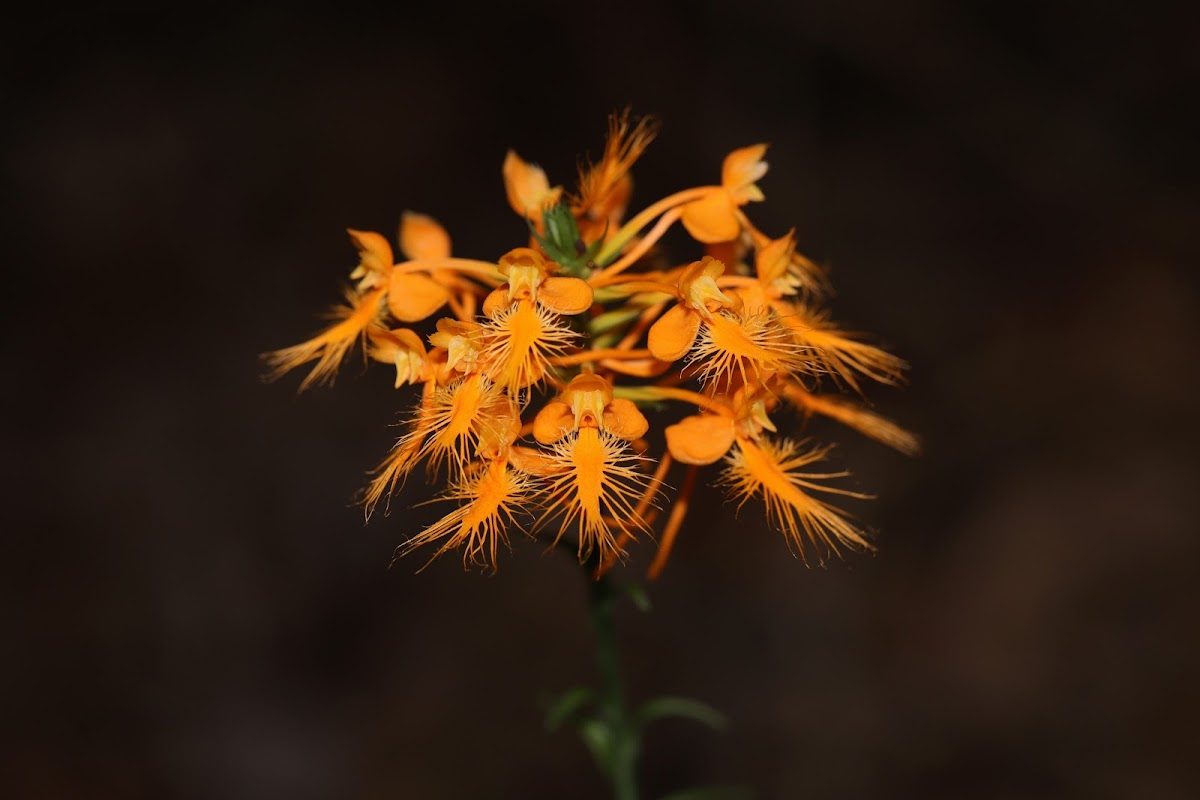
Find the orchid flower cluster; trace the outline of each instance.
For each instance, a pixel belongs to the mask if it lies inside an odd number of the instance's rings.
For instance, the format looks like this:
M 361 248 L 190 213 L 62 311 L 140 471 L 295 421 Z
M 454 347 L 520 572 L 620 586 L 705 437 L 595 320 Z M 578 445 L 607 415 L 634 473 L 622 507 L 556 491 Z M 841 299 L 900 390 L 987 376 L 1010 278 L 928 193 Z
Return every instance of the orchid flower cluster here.
M 300 388 L 331 382 L 342 360 L 362 341 L 367 357 L 395 368 L 395 387 L 419 386 L 419 401 L 361 498 L 368 515 L 423 464 L 431 479 L 443 481 L 452 510 L 400 546 L 398 554 L 429 545 L 436 555 L 459 549 L 465 565 L 496 566 L 498 550 L 515 530 L 535 535 L 549 529 L 555 543 L 570 530 L 579 558 L 606 571 L 644 537 L 659 543 L 649 576 L 660 574 L 686 515 L 702 469 L 721 464 L 716 480 L 739 505 L 758 498 L 795 555 L 870 548 L 869 539 L 832 500 L 867 497 L 835 484 L 849 473 L 812 471 L 830 449 L 779 435 L 782 414 L 823 415 L 908 454 L 918 449 L 913 436 L 846 395 L 861 394 L 864 380 L 898 385 L 905 362 L 835 324 L 819 305 L 829 290 L 824 271 L 797 251 L 794 230 L 774 238 L 755 227 L 744 210 L 765 197 L 756 183 L 767 173 L 764 143 L 735 150 L 724 159 L 720 183 L 679 190 L 624 219 L 634 184 L 629 170 L 654 137 L 656 127 L 646 119 L 634 125 L 627 114 L 612 116 L 602 158 L 582 164 L 574 194 L 552 185 L 543 170 L 509 151 L 501 169 L 509 205 L 529 227 L 529 240 L 492 261 L 454 257 L 448 233 L 430 216 L 405 212 L 399 230 L 399 261 L 384 235 L 348 230 L 360 258 L 335 323 L 308 341 L 267 355 L 273 378 L 315 361 Z M 698 260 L 678 264 L 664 254 L 660 239 L 678 222 L 695 241 Z M 662 501 L 676 463 L 683 469 L 682 483 L 669 504 Z

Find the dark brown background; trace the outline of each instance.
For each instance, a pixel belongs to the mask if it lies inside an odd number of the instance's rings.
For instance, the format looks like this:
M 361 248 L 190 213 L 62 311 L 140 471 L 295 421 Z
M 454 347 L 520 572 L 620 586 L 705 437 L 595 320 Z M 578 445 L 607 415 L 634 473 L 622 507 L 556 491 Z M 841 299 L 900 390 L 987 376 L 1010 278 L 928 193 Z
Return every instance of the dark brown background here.
M 392 392 L 386 371 L 347 366 L 335 390 L 295 396 L 296 378 L 263 386 L 256 354 L 306 337 L 354 261 L 342 228 L 392 230 L 406 207 L 438 216 L 464 255 L 493 258 L 520 241 L 523 227 L 505 205 L 498 167 L 508 146 L 569 182 L 578 152 L 599 150 L 606 113 L 626 105 L 662 117 L 662 134 L 636 170 L 641 201 L 715 178 L 728 149 L 767 139 L 771 169 L 753 217 L 771 233 L 795 224 L 803 251 L 833 267 L 838 318 L 871 331 L 913 363 L 910 390 L 874 392 L 878 408 L 921 433 L 927 453 L 914 461 L 828 427 L 813 431 L 841 442 L 835 459 L 880 499 L 855 509 L 877 536 L 880 552 L 806 570 L 751 508 L 740 516 L 706 496 L 653 596 L 654 613 L 621 617 L 628 677 L 637 699 L 663 689 L 707 699 L 734 720 L 724 735 L 669 721 L 649 735 L 643 773 L 648 798 L 701 782 L 749 784 L 761 798 L 1180 798 L 1197 796 L 1197 631 L 1197 223 L 1197 10 L 1186 5 L 1107 11 L 1095 4 L 862 4 L 529 8 L 328 14 L 199 10 L 176 19 L 85 14 L 5 27 L 2 148 L 7 299 L 2 319 L 5 556 L 0 769 L 5 797 L 604 797 L 596 772 L 571 734 L 543 732 L 536 697 L 592 678 L 581 581 L 569 562 L 522 540 L 494 578 L 463 572 L 451 558 L 416 576 L 417 559 L 387 569 L 393 548 L 430 513 L 397 512 L 366 527 L 348 500 L 395 433 L 388 426 L 411 401 Z

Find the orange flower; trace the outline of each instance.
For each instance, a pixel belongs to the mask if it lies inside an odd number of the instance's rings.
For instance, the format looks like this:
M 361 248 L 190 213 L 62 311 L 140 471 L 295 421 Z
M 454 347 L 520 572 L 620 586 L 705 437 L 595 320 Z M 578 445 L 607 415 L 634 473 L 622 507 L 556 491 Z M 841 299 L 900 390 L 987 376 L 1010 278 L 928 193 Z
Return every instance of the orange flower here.
M 876 347 L 860 341 L 857 334 L 848 332 L 830 322 L 828 314 L 794 298 L 800 287 L 813 285 L 811 275 L 803 265 L 812 263 L 795 253 L 794 234 L 790 232 L 782 238 L 775 240 L 764 239 L 757 252 L 755 262 L 757 281 L 738 278 L 738 287 L 731 292 L 741 299 L 747 311 L 758 314 L 774 314 L 782 325 L 790 329 L 793 340 L 808 352 L 815 371 L 831 374 L 855 390 L 860 391 L 856 375 L 863 375 L 883 383 L 894 384 L 902 380 L 902 372 L 907 366 L 904 361 Z
M 804 490 L 839 494 L 859 498 L 868 496 L 820 484 L 816 481 L 847 476 L 846 472 L 821 474 L 795 471 L 823 458 L 828 448 L 814 450 L 801 454 L 797 445 L 787 440 L 778 443 L 766 438 L 764 433 L 777 431 L 767 412 L 776 402 L 772 396 L 743 389 L 738 391 L 728 405 L 716 407 L 724 413 L 707 413 L 688 417 L 665 430 L 668 450 L 677 461 L 694 466 L 710 465 L 725 456 L 728 466 L 720 483 L 730 487 L 742 506 L 749 497 L 762 496 L 774 527 L 782 529 L 791 546 L 804 555 L 803 531 L 813 543 L 820 542 L 834 553 L 838 544 L 869 547 L 862 534 L 845 520 L 839 510 L 814 497 Z
M 369 327 L 377 326 L 382 316 L 383 304 L 387 290 L 386 284 L 393 266 L 391 248 L 383 237 L 376 233 L 348 230 L 352 242 L 359 253 L 360 261 L 350 277 L 359 281 L 358 287 L 346 293 L 347 304 L 333 308 L 331 315 L 339 321 L 312 338 L 300 344 L 266 354 L 264 358 L 270 366 L 268 380 L 274 380 L 293 369 L 312 360 L 318 362 L 299 386 L 301 391 L 315 384 L 331 383 L 341 362 Z
M 396 319 L 405 322 L 416 322 L 426 319 L 449 302 L 451 295 L 447 284 L 453 285 L 452 274 L 433 269 L 418 271 L 392 270 L 388 294 L 388 308 Z M 401 250 L 409 261 L 436 261 L 449 258 L 451 253 L 450 237 L 439 224 L 429 216 L 404 211 L 399 233 Z
M 759 144 L 733 151 L 726 158 L 723 165 L 721 186 L 713 187 L 700 198 L 684 205 L 682 211 L 682 222 L 690 234 L 699 242 L 710 243 L 726 241 L 736 238 L 741 230 L 736 209 L 752 201 L 760 201 L 765 198 L 755 182 L 765 175 L 768 165 L 763 159 L 767 145 Z
M 350 274 L 350 279 L 359 281 L 357 289 L 360 293 L 386 284 L 394 266 L 394 258 L 390 244 L 382 235 L 372 232 L 346 229 L 360 256 L 360 263 Z
M 822 564 L 826 553 L 839 554 L 839 546 L 872 549 L 863 534 L 845 519 L 842 511 L 813 496 L 810 492 L 829 493 L 869 500 L 870 496 L 820 484 L 816 481 L 848 476 L 848 472 L 814 473 L 801 470 L 824 459 L 830 447 L 816 448 L 801 453 L 801 445 L 785 439 L 781 441 L 738 439 L 737 446 L 727 458 L 727 466 L 720 483 L 727 486 L 741 507 L 751 497 L 760 497 L 764 501 L 771 524 L 783 532 L 791 549 L 803 559 L 805 555 L 805 539 L 823 547 Z
M 505 419 L 498 420 L 486 411 L 503 407 L 497 388 L 480 374 L 473 374 L 436 389 L 427 395 L 409 423 L 407 432 L 398 438 L 382 465 L 377 469 L 364 497 L 363 503 L 369 514 L 379 501 L 403 484 L 417 464 L 428 458 L 429 473 L 436 476 L 444 462 L 449 462 L 451 474 L 460 474 L 466 469 L 486 432 L 500 425 L 506 426 L 510 423 Z
M 737 314 L 726 312 L 718 313 L 702 327 L 689 363 L 697 367 L 699 377 L 705 384 L 732 387 L 735 379 L 745 386 L 753 381 L 765 381 L 775 374 L 793 375 L 811 372 L 813 363 L 806 348 L 796 344 L 790 332 L 772 311 Z
M 647 346 L 656 359 L 671 362 L 683 357 L 692 347 L 699 333 L 702 320 L 712 320 L 716 312 L 741 305 L 737 299 L 723 294 L 717 286 L 716 278 L 724 273 L 726 265 L 706 255 L 702 260 L 693 263 L 683 270 L 677 282 L 679 302 L 655 322 L 649 330 Z
M 419 337 L 412 330 L 400 328 L 389 331 L 381 328 L 374 328 L 367 331 L 372 346 L 369 350 L 370 357 L 380 362 L 393 364 L 396 369 L 395 387 L 399 389 L 402 385 L 422 383 L 432 379 L 434 372 L 434 364 L 428 357 L 426 350 Z
M 879 442 L 910 456 L 916 456 L 920 451 L 920 443 L 914 435 L 888 420 L 860 406 L 852 401 L 837 395 L 814 394 L 794 382 L 786 382 L 782 388 L 783 396 L 802 410 L 806 415 L 819 414 L 835 420 Z
M 656 136 L 656 125 L 652 119 L 642 119 L 630 132 L 629 117 L 627 113 L 610 116 L 608 133 L 604 153 L 600 161 L 586 168 L 580 167 L 578 196 L 571 201 L 572 212 L 576 216 L 582 239 L 589 243 L 597 241 L 609 230 L 616 231 L 632 193 L 633 181 L 628 171 Z
M 766 431 L 775 432 L 776 428 L 769 418 L 767 404 L 774 404 L 774 398 L 759 391 L 740 389 L 731 397 L 721 396 L 710 412 L 686 417 L 678 423 L 667 427 L 665 433 L 668 449 L 677 461 L 686 464 L 700 466 L 714 463 L 727 453 L 737 439 L 758 439 Z
M 611 382 L 595 374 L 584 373 L 576 376 L 558 398 L 547 403 L 534 419 L 533 436 L 544 445 L 554 443 L 572 431 L 585 427 L 595 427 L 627 441 L 637 440 L 647 432 L 649 424 L 635 404 L 625 398 L 614 398 Z
M 522 299 L 509 308 L 499 312 L 484 325 L 486 344 L 482 357 L 488 377 L 507 391 L 516 392 L 541 381 L 549 368 L 551 359 L 561 356 L 577 340 L 577 335 L 544 306 L 534 304 L 527 299 Z
M 775 240 L 767 240 L 757 248 L 755 260 L 755 270 L 759 283 L 767 297 L 774 299 L 795 294 L 800 287 L 805 284 L 805 280 L 796 267 L 795 232 L 793 228 L 784 236 Z
M 795 228 L 779 239 L 772 239 L 754 228 L 743 216 L 740 220 L 747 225 L 748 232 L 756 250 L 755 271 L 760 284 L 773 299 L 793 295 L 802 290 L 813 295 L 819 295 L 829 290 L 828 279 L 822 268 L 796 250 Z
M 508 529 L 522 529 L 516 518 L 527 510 L 535 486 L 530 476 L 510 467 L 506 460 L 498 459 L 485 464 L 473 474 L 460 477 L 441 499 L 462 501 L 460 506 L 403 544 L 397 551 L 398 557 L 427 544 L 443 542 L 426 565 L 450 550 L 462 549 L 464 567 L 475 565 L 496 571 L 498 544 L 509 546 Z
M 803 304 L 778 301 L 773 305 L 780 311 L 780 320 L 791 329 L 796 342 L 806 348 L 824 371 L 843 381 L 856 391 L 861 391 L 856 375 L 862 375 L 882 383 L 895 385 L 903 382 L 903 372 L 908 366 L 904 360 L 879 348 L 859 340 L 860 334 L 846 331 L 831 322 L 827 313 L 814 310 Z
M 553 275 L 560 267 L 531 248 L 521 247 L 510 251 L 499 260 L 498 267 L 500 274 L 507 278 L 507 286 L 498 288 L 491 292 L 483 303 L 483 314 L 491 317 L 520 300 L 526 300 L 543 306 L 556 314 L 567 315 L 579 314 L 591 307 L 593 300 L 593 290 L 586 282 L 578 278 Z
M 743 303 L 738 294 L 726 295 L 718 288 L 717 278 L 723 274 L 725 267 L 721 262 L 707 256 L 683 270 L 678 281 L 679 303 L 657 320 L 649 330 L 647 346 L 656 359 L 673 362 L 693 350 L 689 362 L 697 365 L 702 378 L 706 383 L 727 384 L 737 375 L 745 384 L 750 373 L 761 379 L 778 371 L 789 374 L 808 368 L 801 348 L 797 347 L 788 328 L 781 325 L 771 312 L 738 313 Z
M 551 188 L 544 171 L 536 165 L 525 162 L 512 150 L 508 150 L 502 168 L 502 174 L 510 207 L 523 218 L 532 219 L 540 229 L 542 212 L 556 204 L 562 192 L 562 186 Z
M 436 326 L 437 331 L 429 337 L 430 343 L 436 347 L 444 349 L 447 354 L 445 367 L 448 373 L 469 374 L 478 371 L 486 340 L 486 336 L 483 326 L 473 321 L 460 321 L 449 318 L 442 318 L 437 321 Z
M 533 249 L 515 248 L 499 260 L 499 271 L 507 280 L 507 284 L 492 291 L 483 303 L 483 311 L 490 318 L 485 324 L 487 373 L 496 383 L 510 391 L 520 390 L 542 379 L 552 358 L 562 355 L 578 336 L 560 321 L 559 314 L 580 314 L 593 304 L 592 288 L 582 279 L 552 275 L 558 266 Z
M 460 259 L 449 259 L 450 240 L 444 230 L 430 217 L 407 212 L 403 216 L 400 232 L 401 248 L 410 261 L 395 265 L 392 250 L 385 238 L 377 233 L 349 229 L 348 233 L 361 259 L 349 276 L 358 282 L 355 288 L 347 292 L 347 305 L 336 307 L 331 314 L 340 321 L 306 342 L 264 355 L 271 368 L 267 378 L 272 380 L 309 361 L 317 360 L 317 364 L 301 384 L 301 391 L 314 384 L 331 382 L 342 360 L 369 329 L 379 328 L 386 308 L 398 320 L 408 322 L 423 320 L 453 299 L 454 291 L 472 299 L 479 288 L 459 277 L 460 271 L 472 274 L 481 280 L 495 279 L 492 265 Z
M 575 377 L 560 397 L 543 408 L 534 421 L 534 434 L 538 441 L 552 446 L 548 461 L 550 488 L 546 511 L 538 523 L 557 517 L 561 525 L 556 541 L 568 527 L 578 524 L 580 559 L 586 558 L 595 550 L 601 562 L 619 557 L 622 551 L 613 532 L 613 526 L 631 538 L 633 528 L 646 528 L 646 524 L 634 508 L 651 488 L 646 476 L 637 468 L 642 459 L 628 450 L 628 442 L 641 437 L 648 430 L 648 422 L 632 402 L 613 397 L 611 384 L 600 376 L 585 373 Z

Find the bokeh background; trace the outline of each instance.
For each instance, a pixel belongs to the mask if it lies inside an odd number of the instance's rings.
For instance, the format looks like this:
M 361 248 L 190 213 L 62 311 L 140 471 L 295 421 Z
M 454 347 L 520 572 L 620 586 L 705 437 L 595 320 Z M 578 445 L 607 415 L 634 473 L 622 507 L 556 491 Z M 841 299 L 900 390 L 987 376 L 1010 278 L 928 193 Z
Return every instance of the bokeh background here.
M 828 426 L 810 429 L 878 500 L 854 508 L 878 539 L 878 553 L 806 569 L 750 506 L 739 516 L 706 493 L 644 615 L 629 605 L 620 618 L 628 682 L 637 700 L 664 690 L 699 697 L 728 713 L 733 726 L 720 736 L 688 722 L 664 722 L 649 735 L 642 773 L 647 798 L 701 783 L 749 785 L 759 798 L 1190 798 L 1198 792 L 1197 383 L 1198 81 L 1196 5 L 918 3 L 451 6 L 327 13 L 200 7 L 179 16 L 60 12 L 4 26 L 2 160 L 7 295 L 1 325 L 4 528 L 0 795 L 16 798 L 417 798 L 470 797 L 603 798 L 605 789 L 573 734 L 544 732 L 537 698 L 593 679 L 582 582 L 570 561 L 520 540 L 495 577 L 463 572 L 457 560 L 390 564 L 393 548 L 432 512 L 404 508 L 428 496 L 418 480 L 389 517 L 365 524 L 350 500 L 412 401 L 392 391 L 388 370 L 346 365 L 335 389 L 296 395 L 297 376 L 264 386 L 257 354 L 307 337 L 354 263 L 345 226 L 393 232 L 402 209 L 426 211 L 450 228 L 458 254 L 493 258 L 521 241 L 523 227 L 506 207 L 498 168 L 509 146 L 569 183 L 580 152 L 599 153 L 607 113 L 626 106 L 662 118 L 662 133 L 635 171 L 640 202 L 716 178 L 726 151 L 769 140 L 768 201 L 750 212 L 771 233 L 796 225 L 802 251 L 831 268 L 836 317 L 875 335 L 912 363 L 910 388 L 872 392 L 876 409 L 921 433 L 926 453 L 913 460 Z M 643 547 L 626 572 L 636 578 L 651 554 Z

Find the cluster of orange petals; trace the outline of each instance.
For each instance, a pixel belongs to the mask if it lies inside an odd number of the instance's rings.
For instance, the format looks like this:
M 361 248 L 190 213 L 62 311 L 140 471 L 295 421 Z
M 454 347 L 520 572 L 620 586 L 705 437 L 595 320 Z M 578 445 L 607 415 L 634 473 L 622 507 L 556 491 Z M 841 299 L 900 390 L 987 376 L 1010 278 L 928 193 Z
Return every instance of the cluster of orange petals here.
M 659 575 L 681 528 L 702 469 L 721 463 L 716 479 L 739 505 L 756 497 L 797 556 L 813 547 L 821 560 L 845 548 L 870 548 L 868 537 L 831 498 L 867 496 L 834 484 L 846 471 L 812 472 L 829 450 L 778 435 L 782 414 L 799 411 L 798 426 L 819 414 L 908 454 L 916 453 L 916 439 L 844 392 L 861 395 L 863 380 L 900 384 L 904 362 L 833 323 L 819 305 L 827 285 L 822 270 L 796 251 L 794 231 L 773 238 L 756 229 L 742 209 L 765 198 L 757 183 L 767 173 L 764 144 L 734 150 L 725 158 L 720 184 L 684 188 L 623 219 L 634 188 L 630 168 L 655 135 L 652 126 L 615 115 L 601 159 L 582 168 L 574 195 L 551 185 L 544 171 L 510 151 L 501 168 L 509 205 L 527 224 L 532 238 L 493 261 L 453 258 L 448 233 L 429 216 L 405 212 L 399 230 L 399 263 L 387 239 L 376 232 L 348 231 L 360 258 L 335 323 L 304 343 L 266 355 L 274 377 L 315 361 L 300 387 L 331 381 L 341 361 L 361 341 L 368 357 L 395 368 L 395 387 L 420 386 L 419 397 L 392 449 L 373 476 L 361 499 L 368 513 L 391 496 L 420 464 L 444 483 L 451 510 L 431 526 L 410 536 L 399 552 L 430 544 L 437 554 L 460 550 L 465 563 L 495 568 L 499 545 L 508 546 L 512 531 L 572 540 L 580 557 L 606 571 L 643 538 L 659 543 L 649 574 Z M 697 258 L 667 269 L 660 239 L 678 221 L 697 243 Z M 561 250 L 549 238 L 552 213 L 563 213 L 576 240 Z

